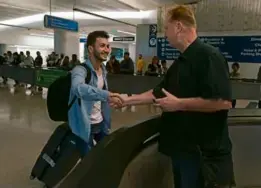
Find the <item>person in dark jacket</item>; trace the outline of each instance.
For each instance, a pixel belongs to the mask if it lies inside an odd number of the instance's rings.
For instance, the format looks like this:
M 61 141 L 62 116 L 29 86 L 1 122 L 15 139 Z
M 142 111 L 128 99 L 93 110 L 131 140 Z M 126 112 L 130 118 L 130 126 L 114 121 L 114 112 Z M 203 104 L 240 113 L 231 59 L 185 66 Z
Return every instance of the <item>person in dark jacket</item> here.
M 232 95 L 231 84 L 229 77 L 229 69 L 227 61 L 219 50 L 213 46 L 203 42 L 197 35 L 197 25 L 194 13 L 188 6 L 180 5 L 169 10 L 166 15 L 165 32 L 167 38 L 171 46 L 179 50 L 181 54 L 169 68 L 163 79 L 157 86 L 146 92 L 127 97 L 122 95 L 124 102 L 124 106 L 153 103 L 162 109 L 162 116 L 155 123 L 159 123 L 159 151 L 170 157 L 172 164 L 174 188 L 228 188 L 235 185 L 235 179 L 233 169 L 232 144 L 230 139 L 227 118 L 228 120 L 228 111 L 232 107 L 231 100 Z
M 108 72 L 109 73 L 116 74 L 120 73 L 120 65 L 119 61 L 115 58 L 115 55 L 112 55 L 110 59 L 107 63 L 106 65 L 106 69 Z
M 134 74 L 134 64 L 133 60 L 129 57 L 129 52 L 125 52 L 124 55 L 124 60 L 121 62 L 120 67 L 120 72 L 123 74 Z
M 38 51 L 36 52 L 37 56 L 34 62 L 34 66 L 37 67 L 41 67 L 43 63 L 43 59 L 40 52 Z
M 159 60 L 157 56 L 154 56 L 152 60 L 152 63 L 148 65 L 148 69 L 145 74 L 145 75 L 150 76 L 158 76 L 158 75 L 160 72 L 161 68 L 159 62 Z
M 13 55 L 13 61 L 10 63 L 13 65 L 19 65 L 21 62 L 19 54 L 16 52 L 14 52 Z

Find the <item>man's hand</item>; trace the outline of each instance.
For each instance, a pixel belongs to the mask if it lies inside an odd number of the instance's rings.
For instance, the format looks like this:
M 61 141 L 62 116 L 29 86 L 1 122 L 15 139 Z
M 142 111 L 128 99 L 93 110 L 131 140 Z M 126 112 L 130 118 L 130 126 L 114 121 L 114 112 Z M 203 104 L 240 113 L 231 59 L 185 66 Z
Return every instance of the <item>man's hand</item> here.
M 116 108 L 121 108 L 123 105 L 124 100 L 122 98 L 120 94 L 116 93 L 111 93 L 110 91 L 109 96 L 109 103 L 111 107 Z
M 155 106 L 156 106 L 160 107 L 163 111 L 167 111 L 168 112 L 181 110 L 181 102 L 180 102 L 181 100 L 175 96 L 171 94 L 164 89 L 162 89 L 162 90 L 166 96 L 166 97 L 153 100 L 155 101 Z
M 111 95 L 115 98 L 116 98 L 115 101 L 111 101 L 110 104 L 111 107 L 116 108 L 122 108 L 128 105 L 129 96 L 128 96 L 124 94 L 115 94 L 115 93 Z M 117 100 L 120 100 L 121 102 L 122 103 L 118 103 Z
M 119 93 L 115 93 L 109 92 L 109 96 L 110 98 L 113 97 L 120 97 L 120 94 Z
M 110 106 L 114 108 L 121 108 L 123 105 L 122 100 L 118 97 L 111 97 L 109 101 Z

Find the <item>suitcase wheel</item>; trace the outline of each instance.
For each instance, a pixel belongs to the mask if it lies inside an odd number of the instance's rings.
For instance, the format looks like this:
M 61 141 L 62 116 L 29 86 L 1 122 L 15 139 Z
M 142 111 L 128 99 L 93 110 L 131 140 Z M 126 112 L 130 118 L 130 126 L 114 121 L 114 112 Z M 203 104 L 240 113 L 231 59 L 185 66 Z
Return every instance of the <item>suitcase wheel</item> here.
M 29 179 L 30 177 L 30 180 L 34 180 L 36 177 L 34 175 L 30 175 Z

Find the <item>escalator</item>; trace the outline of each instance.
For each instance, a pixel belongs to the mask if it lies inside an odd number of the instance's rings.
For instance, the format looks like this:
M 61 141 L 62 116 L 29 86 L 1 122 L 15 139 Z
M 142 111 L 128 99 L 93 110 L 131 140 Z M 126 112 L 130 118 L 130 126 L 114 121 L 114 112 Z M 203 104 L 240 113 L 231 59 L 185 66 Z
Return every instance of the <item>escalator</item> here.
M 64 181 L 60 184 L 59 188 L 145 188 L 143 187 L 156 188 L 162 187 L 167 188 L 173 188 L 172 177 L 172 171 L 169 158 L 157 152 L 158 129 L 159 123 L 159 116 L 155 116 L 149 119 L 132 126 L 122 128 L 116 131 L 97 145 L 80 163 Z M 261 173 L 261 110 L 255 109 L 232 109 L 229 114 L 229 128 L 233 146 L 233 152 L 234 168 L 237 187 L 261 187 L 261 180 L 259 176 Z

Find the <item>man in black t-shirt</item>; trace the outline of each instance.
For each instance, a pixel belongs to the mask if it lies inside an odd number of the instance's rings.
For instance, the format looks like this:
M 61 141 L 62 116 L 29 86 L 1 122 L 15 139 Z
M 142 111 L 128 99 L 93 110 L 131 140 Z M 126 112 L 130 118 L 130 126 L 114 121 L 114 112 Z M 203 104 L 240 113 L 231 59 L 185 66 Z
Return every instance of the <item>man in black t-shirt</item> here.
M 181 54 L 168 70 L 162 82 L 153 90 L 148 91 L 139 95 L 135 95 L 124 99 L 124 105 L 132 105 L 154 103 L 163 110 L 161 118 L 160 131 L 159 150 L 163 153 L 171 157 L 173 166 L 175 188 L 192 188 L 213 187 L 230 187 L 233 183 L 233 171 L 232 156 L 231 152 L 232 148 L 228 132 L 227 117 L 228 111 L 231 107 L 231 88 L 229 78 L 229 71 L 227 62 L 219 51 L 214 47 L 204 43 L 197 37 L 196 28 L 196 22 L 193 12 L 185 6 L 178 6 L 169 11 L 166 18 L 165 31 L 166 36 L 172 46 L 180 50 Z

